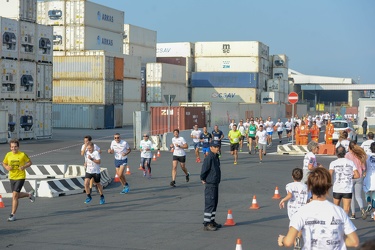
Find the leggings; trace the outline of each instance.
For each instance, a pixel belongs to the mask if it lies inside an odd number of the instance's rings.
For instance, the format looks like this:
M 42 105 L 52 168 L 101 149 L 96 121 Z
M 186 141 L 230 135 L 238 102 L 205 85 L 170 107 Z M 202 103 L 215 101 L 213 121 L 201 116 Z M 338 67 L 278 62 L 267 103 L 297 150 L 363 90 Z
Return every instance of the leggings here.
M 353 179 L 353 185 L 352 192 L 353 196 L 351 202 L 351 210 L 353 215 L 355 212 L 355 203 L 354 198 L 355 198 L 359 206 L 360 210 L 363 208 L 362 189 L 363 191 L 363 178 L 361 177 L 357 179 Z

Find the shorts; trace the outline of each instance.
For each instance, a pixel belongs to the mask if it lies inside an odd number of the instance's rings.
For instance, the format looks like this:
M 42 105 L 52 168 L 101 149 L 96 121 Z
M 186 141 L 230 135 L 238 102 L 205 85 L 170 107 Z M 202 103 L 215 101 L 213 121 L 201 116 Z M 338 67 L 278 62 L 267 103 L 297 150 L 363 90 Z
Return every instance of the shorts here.
M 117 160 L 115 159 L 114 163 L 116 168 L 119 168 L 121 166 L 126 166 L 128 161 L 127 157 L 126 159 L 122 160 Z
M 243 135 L 239 138 L 241 138 L 241 141 L 245 141 L 244 140 L 246 136 Z
M 292 130 L 288 130 L 287 128 L 286 133 L 289 134 L 293 131 Z
M 95 183 L 100 183 L 101 175 L 100 173 L 87 173 L 86 171 L 85 178 L 85 179 L 89 179 L 93 178 Z
M 268 135 L 272 136 L 273 135 L 273 131 L 271 131 L 267 132 Z
M 341 200 L 342 198 L 347 199 L 352 199 L 352 193 L 337 193 L 333 192 L 333 198 Z
M 210 148 L 208 147 L 203 147 L 202 150 L 203 154 L 208 153 L 210 152 Z
M 198 150 L 201 144 L 200 142 L 194 142 L 194 149 L 197 149 L 198 147 Z
M 278 135 L 281 135 L 283 132 L 284 131 L 277 131 Z
M 238 151 L 239 147 L 239 143 L 234 143 L 236 144 L 230 144 L 230 151 Z
M 254 135 L 254 138 L 253 136 L 249 136 L 248 138 L 254 140 L 256 139 Z
M 266 150 L 266 144 L 264 144 L 258 143 L 258 150 L 262 150 L 264 153 Z
M 177 161 L 181 163 L 185 163 L 186 161 L 186 156 L 177 156 L 173 155 L 173 161 Z
M 146 164 L 146 166 L 150 167 L 151 163 L 151 158 L 147 158 L 141 157 L 141 164 L 144 168 L 145 166 L 145 162 Z
M 25 179 L 22 179 L 18 180 L 10 180 L 11 188 L 12 192 L 15 192 L 20 193 L 25 181 Z

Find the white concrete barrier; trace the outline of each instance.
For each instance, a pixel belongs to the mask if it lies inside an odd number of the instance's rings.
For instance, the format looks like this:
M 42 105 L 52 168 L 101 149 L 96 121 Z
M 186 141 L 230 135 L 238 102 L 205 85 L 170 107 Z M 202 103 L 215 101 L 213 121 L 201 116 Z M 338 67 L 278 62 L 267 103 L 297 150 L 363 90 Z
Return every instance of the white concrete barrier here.
M 64 175 L 66 171 L 67 167 L 65 164 L 53 164 L 49 165 L 32 165 L 28 168 L 26 168 L 26 179 L 36 179 L 55 178 L 64 178 Z
M 101 168 L 101 185 L 104 187 L 106 187 L 111 183 L 112 179 L 109 173 L 107 168 Z
M 84 186 L 84 177 L 74 177 L 76 178 L 56 179 L 46 180 L 42 180 L 39 182 L 39 186 L 37 191 L 38 197 L 50 197 L 48 198 L 75 194 L 82 193 Z
M 1 180 L 0 183 L 0 194 L 5 198 L 11 198 L 12 196 L 12 192 L 10 182 L 9 180 Z M 36 190 L 37 192 L 37 180 L 26 180 L 22 189 L 20 190 L 23 192 L 29 192 L 32 190 Z
M 280 154 L 298 155 L 303 155 L 309 152 L 307 148 L 307 145 L 296 145 L 286 144 L 284 145 L 278 145 L 277 148 L 277 153 Z
M 84 177 L 86 171 L 84 166 L 82 165 L 68 165 L 67 169 L 64 175 L 64 178 L 73 177 Z

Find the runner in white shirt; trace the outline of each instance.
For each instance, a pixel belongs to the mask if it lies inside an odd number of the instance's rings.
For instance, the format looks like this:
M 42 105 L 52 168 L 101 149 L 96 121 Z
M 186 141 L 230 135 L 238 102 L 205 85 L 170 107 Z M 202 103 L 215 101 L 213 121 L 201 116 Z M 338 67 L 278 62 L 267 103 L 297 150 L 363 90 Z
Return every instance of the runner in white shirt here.
M 292 123 L 291 118 L 288 118 L 288 120 L 289 121 L 285 122 L 286 131 L 288 140 L 289 143 L 291 141 L 291 137 L 293 122 Z
M 263 130 L 263 125 L 259 125 L 258 131 L 256 133 L 256 144 L 258 148 L 259 152 L 259 157 L 260 163 L 262 163 L 263 157 L 263 155 L 266 155 L 266 151 L 267 139 L 269 136 L 265 130 Z
M 186 163 L 186 152 L 183 150 L 188 148 L 188 146 L 184 138 L 179 136 L 179 131 L 180 130 L 176 129 L 172 132 L 174 133 L 174 137 L 172 139 L 172 143 L 170 144 L 170 148 L 173 149 L 173 153 L 172 172 L 172 180 L 169 186 L 176 187 L 176 181 L 175 183 L 177 172 L 177 168 L 178 162 L 180 162 L 180 166 L 183 171 L 185 174 L 186 182 L 189 182 L 189 179 L 190 175 L 186 168 L 185 161 Z
M 282 123 L 280 118 L 278 118 L 278 120 L 276 124 L 274 125 L 277 127 L 277 131 L 279 139 L 279 143 L 283 142 L 282 141 L 282 136 L 284 124 L 283 121 Z
M 307 149 L 310 151 L 304 156 L 303 165 L 303 178 L 301 182 L 306 184 L 309 173 L 315 168 L 318 167 L 323 167 L 321 164 L 317 163 L 316 156 L 319 150 L 319 145 L 318 143 L 314 141 L 310 141 L 307 146 Z
M 201 162 L 199 154 L 199 149 L 201 144 L 200 142 L 200 138 L 202 131 L 198 130 L 198 125 L 196 124 L 193 129 L 190 136 L 193 140 L 195 153 L 196 158 L 196 162 L 199 163 Z
M 243 144 L 246 137 L 246 129 L 243 123 L 243 119 L 242 121 L 241 119 L 237 127 L 238 131 L 240 132 L 242 137 L 239 143 L 239 147 L 241 153 L 242 152 Z
M 233 125 L 236 124 L 235 121 L 235 119 L 231 119 L 231 123 L 229 125 L 229 129 L 232 130 L 233 129 Z
M 371 145 L 374 141 L 374 134 L 373 132 L 369 132 L 367 135 L 367 137 L 368 139 L 364 141 L 361 145 L 361 148 L 365 149 L 364 150 L 368 155 L 372 153 L 370 147 Z
M 146 177 L 148 173 L 148 179 L 151 179 L 151 163 L 153 146 L 151 141 L 149 139 L 148 133 L 143 135 L 143 140 L 140 141 L 141 162 L 141 164 L 143 171 L 143 176 Z
M 319 129 L 320 132 L 321 130 L 322 124 L 322 120 L 318 115 L 316 119 L 316 124 Z
M 250 118 L 247 118 L 245 122 L 243 124 L 245 128 L 246 134 L 248 131 L 248 130 L 250 123 Z
M 81 155 L 84 156 L 85 161 L 86 163 L 86 158 L 87 148 L 88 142 L 90 142 L 92 141 L 92 137 L 90 135 L 86 135 L 84 138 L 84 143 L 81 147 Z M 92 144 L 94 145 L 94 151 L 98 151 L 100 155 L 101 154 L 101 150 L 96 144 Z M 94 180 L 93 181 L 93 177 L 90 181 L 90 193 L 92 192 L 92 188 Z M 95 186 L 97 191 L 98 191 L 97 187 Z M 85 193 L 85 190 L 84 191 Z
M 266 119 L 268 120 L 264 123 L 266 130 L 267 134 L 269 135 L 267 139 L 268 144 L 269 148 L 272 144 L 272 138 L 274 127 L 273 129 L 274 125 L 274 122 L 272 121 L 270 116 Z
M 363 181 L 363 190 L 365 193 L 365 195 L 367 203 L 366 213 L 371 213 L 371 217 L 374 221 L 375 219 L 375 143 L 372 143 L 370 147 L 371 152 L 372 152 L 368 157 L 366 161 L 366 165 L 367 167 L 366 171 L 366 175 Z

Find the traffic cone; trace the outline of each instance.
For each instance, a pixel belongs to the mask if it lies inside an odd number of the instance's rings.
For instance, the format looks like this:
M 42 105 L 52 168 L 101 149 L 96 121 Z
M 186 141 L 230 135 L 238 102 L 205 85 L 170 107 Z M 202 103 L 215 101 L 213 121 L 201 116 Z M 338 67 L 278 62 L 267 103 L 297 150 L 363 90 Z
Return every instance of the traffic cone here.
M 127 167 L 125 175 L 126 174 L 127 175 L 131 175 L 130 169 L 128 165 Z
M 273 195 L 272 199 L 280 199 L 281 197 L 279 193 L 278 187 L 276 185 L 274 196 Z
M 114 182 L 120 182 L 120 179 L 118 175 L 116 173 L 114 180 Z
M 157 155 L 157 157 L 160 157 L 161 155 L 160 150 L 158 150 Z
M 258 204 L 256 199 L 256 195 L 253 196 L 252 205 L 248 208 L 251 209 L 259 209 L 260 208 Z
M 234 226 L 236 224 L 233 219 L 232 212 L 232 210 L 228 210 L 227 220 L 226 221 L 224 225 L 227 226 Z
M 142 163 L 140 163 L 140 165 L 138 169 L 141 170 L 143 170 L 142 165 Z
M 156 161 L 157 159 L 156 160 L 156 155 L 154 153 L 152 160 L 152 161 Z
M 237 241 L 235 250 L 242 250 L 242 242 L 240 238 L 238 238 Z
M 0 194 L 0 208 L 5 208 L 5 206 L 2 200 L 2 196 Z

